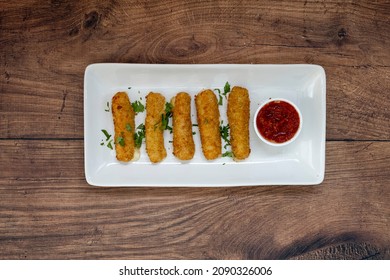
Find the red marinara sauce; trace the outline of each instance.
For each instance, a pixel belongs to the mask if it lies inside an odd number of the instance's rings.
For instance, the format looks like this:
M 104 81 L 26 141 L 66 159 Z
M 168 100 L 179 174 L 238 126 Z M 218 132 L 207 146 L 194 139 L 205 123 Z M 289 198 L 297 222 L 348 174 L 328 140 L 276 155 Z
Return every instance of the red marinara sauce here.
M 288 141 L 294 137 L 298 130 L 300 125 L 300 117 L 296 109 L 290 104 L 284 101 L 280 100 L 276 100 L 268 103 L 260 110 L 256 118 L 256 125 L 258 130 L 263 137 L 267 140 L 271 142 L 278 143 L 283 143 Z

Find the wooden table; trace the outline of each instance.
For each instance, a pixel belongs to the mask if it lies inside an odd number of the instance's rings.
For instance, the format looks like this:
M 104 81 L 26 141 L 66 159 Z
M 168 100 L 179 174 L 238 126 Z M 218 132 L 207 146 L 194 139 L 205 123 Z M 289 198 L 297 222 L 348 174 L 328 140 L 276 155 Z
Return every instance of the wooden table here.
M 5 259 L 318 259 L 390 259 L 390 2 L 383 1 L 248 1 L 53 1 L 0 1 L 0 258 Z M 327 76 L 327 131 L 325 180 L 320 186 L 281 186 L 218 188 L 107 188 L 90 187 L 85 181 L 83 147 L 83 82 L 86 65 L 99 62 L 140 63 L 234 63 L 277 64 L 306 63 L 323 65 Z

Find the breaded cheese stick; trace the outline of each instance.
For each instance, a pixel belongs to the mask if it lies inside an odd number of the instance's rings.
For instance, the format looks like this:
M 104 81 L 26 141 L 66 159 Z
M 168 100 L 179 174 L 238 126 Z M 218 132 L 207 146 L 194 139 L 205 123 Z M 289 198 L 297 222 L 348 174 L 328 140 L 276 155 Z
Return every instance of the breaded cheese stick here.
M 135 131 L 135 114 L 130 102 L 128 95 L 124 92 L 118 92 L 113 96 L 112 101 L 112 112 L 114 124 L 114 133 L 115 131 L 114 139 L 116 155 L 117 160 L 127 162 L 134 159 L 135 153 L 134 133 Z
M 249 95 L 247 89 L 240 87 L 236 86 L 232 88 L 232 89 L 228 97 L 227 113 L 228 121 L 230 128 L 230 140 L 232 149 L 233 159 L 237 160 L 241 160 L 245 159 L 249 156 L 250 152 L 249 131 L 250 107 L 250 100 Z
M 145 132 L 146 150 L 149 158 L 152 163 L 157 163 L 163 160 L 167 156 L 166 150 L 164 144 L 164 136 L 163 138 L 164 129 L 162 126 L 162 119 L 165 114 L 165 97 L 159 93 L 150 92 L 146 97 L 146 109 Z
M 212 90 L 205 90 L 195 96 L 195 102 L 197 113 L 197 117 L 198 125 L 200 133 L 202 148 L 203 153 L 206 159 L 210 160 L 218 158 L 221 154 L 222 145 L 221 142 L 221 138 L 219 129 L 220 115 L 218 107 L 218 102 L 216 97 Z
M 170 100 L 173 106 L 172 114 L 173 112 L 173 152 L 174 156 L 181 160 L 189 160 L 193 158 L 195 151 L 195 146 L 193 138 L 192 130 L 191 113 L 191 98 L 189 94 L 184 92 L 180 92 L 174 97 Z

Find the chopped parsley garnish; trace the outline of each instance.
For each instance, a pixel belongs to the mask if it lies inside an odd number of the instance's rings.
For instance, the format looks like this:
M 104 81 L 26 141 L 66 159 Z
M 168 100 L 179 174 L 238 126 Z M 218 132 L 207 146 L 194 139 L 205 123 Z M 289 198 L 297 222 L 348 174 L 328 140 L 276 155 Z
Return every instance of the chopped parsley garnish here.
M 167 102 L 166 101 L 165 108 L 165 114 L 162 114 L 161 125 L 161 129 L 164 130 L 169 130 L 172 134 L 172 128 L 173 127 L 169 126 L 169 120 L 172 116 L 173 112 L 172 114 L 173 105 L 171 103 Z
M 223 139 L 225 144 L 224 147 L 225 151 L 227 149 L 227 147 L 231 145 L 230 140 L 230 136 L 229 138 L 230 132 L 230 128 L 229 124 L 225 125 L 223 125 L 223 120 L 222 120 L 219 128 L 221 136 L 222 140 Z M 222 157 L 233 157 L 233 155 L 231 151 L 226 151 L 222 154 Z
M 192 135 L 195 135 L 196 133 L 197 132 L 192 132 Z
M 140 148 L 142 144 L 143 140 L 145 137 L 145 126 L 142 122 L 137 128 L 136 134 L 135 132 L 134 135 L 134 139 L 136 148 Z
M 219 128 L 222 139 L 224 140 L 226 144 L 225 147 L 226 149 L 226 146 L 230 145 L 230 141 L 229 136 L 230 128 L 229 124 L 225 125 L 223 125 L 223 121 L 221 121 L 221 124 Z
M 233 157 L 233 155 L 231 151 L 227 151 L 221 155 L 223 156 L 221 157 Z
M 194 124 L 191 126 L 196 126 L 197 128 L 198 124 Z
M 112 139 L 107 143 L 107 147 L 111 149 L 112 150 L 113 149 L 112 144 L 111 144 L 113 140 Z
M 131 126 L 129 123 L 126 123 L 126 130 L 130 132 L 132 131 L 132 127 Z
M 124 133 L 122 130 L 121 135 L 122 136 L 118 136 L 117 139 L 116 143 L 120 144 L 123 148 L 125 146 L 125 142 Z
M 128 87 L 129 91 L 132 87 Z
M 161 127 L 160 125 L 161 130 L 163 130 L 167 129 L 169 120 L 167 116 L 165 114 L 161 114 Z
M 111 135 L 104 129 L 100 130 L 103 132 L 106 137 L 106 141 L 108 141 L 110 139 Z
M 229 91 L 230 93 L 231 88 L 230 90 L 230 84 L 227 82 L 226 81 L 224 88 L 224 95 L 226 95 Z
M 106 107 L 105 111 L 108 112 L 110 111 L 109 102 L 106 103 Z
M 112 135 L 107 132 L 107 130 L 103 129 L 101 130 L 106 137 L 106 139 L 101 141 L 100 145 L 103 146 L 106 142 L 106 146 L 112 150 L 113 148 L 111 144 L 111 143 L 113 140 L 114 139 L 110 139 Z
M 168 125 L 169 123 L 169 117 L 166 116 L 168 115 L 162 114 L 161 126 L 159 127 L 163 130 L 170 130 L 168 131 L 172 132 L 172 127 Z
M 124 137 L 120 136 L 118 137 L 117 138 L 117 143 L 121 145 L 123 148 L 125 145 L 125 141 Z
M 218 105 L 222 105 L 223 103 L 223 97 L 220 89 L 217 88 L 213 90 L 218 92 L 219 99 L 218 104 Z
M 166 115 L 170 117 L 172 116 L 172 112 L 173 106 L 170 102 L 166 102 L 165 107 L 165 111 Z
M 230 90 L 230 85 L 227 81 L 224 86 L 224 92 L 221 92 L 221 90 L 217 88 L 215 89 L 214 90 L 218 92 L 219 99 L 218 104 L 219 105 L 223 105 L 223 98 L 224 96 L 226 100 L 227 98 L 227 93 L 229 93 L 231 89 Z
M 138 114 L 136 113 L 144 112 L 145 108 L 145 107 L 141 102 L 137 100 L 138 101 L 136 101 L 131 104 L 135 113 Z
M 218 105 L 223 105 L 223 99 L 222 95 L 219 95 L 219 98 Z

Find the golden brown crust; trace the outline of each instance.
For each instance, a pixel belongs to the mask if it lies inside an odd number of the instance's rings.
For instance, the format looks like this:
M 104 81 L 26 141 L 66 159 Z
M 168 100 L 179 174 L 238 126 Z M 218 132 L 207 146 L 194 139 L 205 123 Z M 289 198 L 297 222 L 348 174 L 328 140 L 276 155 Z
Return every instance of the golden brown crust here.
M 125 92 L 118 92 L 113 96 L 112 101 L 112 112 L 114 124 L 114 130 L 115 132 L 114 139 L 116 155 L 117 160 L 127 162 L 134 158 L 135 148 L 134 140 L 135 122 L 135 115 L 130 100 L 128 96 Z
M 222 146 L 221 142 L 221 138 L 219 129 L 220 115 L 218 107 L 218 102 L 216 97 L 212 90 L 205 90 L 195 96 L 195 102 L 197 113 L 197 117 L 198 125 L 200 133 L 202 148 L 203 153 L 206 159 L 210 160 L 218 158 L 221 154 Z
M 164 135 L 163 137 L 164 130 L 162 127 L 162 115 L 165 115 L 165 97 L 159 93 L 150 92 L 146 97 L 146 108 L 145 131 L 146 151 L 151 162 L 157 163 L 163 160 L 167 156 L 166 150 L 164 144 Z
M 227 115 L 230 128 L 230 139 L 232 150 L 234 160 L 241 160 L 245 159 L 249 156 L 250 152 L 249 126 L 250 112 L 250 101 L 249 94 L 247 89 L 241 87 L 235 86 L 233 88 L 228 96 Z
M 193 158 L 195 151 L 195 146 L 192 133 L 191 108 L 191 98 L 189 94 L 184 92 L 179 92 L 171 101 L 173 108 L 173 152 L 174 156 L 181 160 L 189 160 Z

